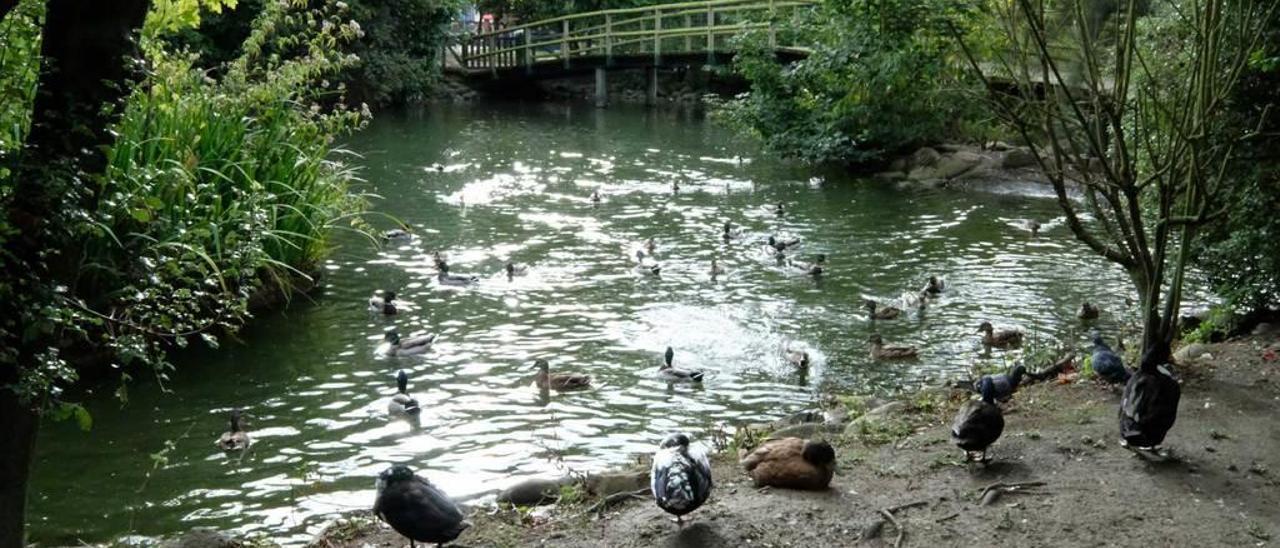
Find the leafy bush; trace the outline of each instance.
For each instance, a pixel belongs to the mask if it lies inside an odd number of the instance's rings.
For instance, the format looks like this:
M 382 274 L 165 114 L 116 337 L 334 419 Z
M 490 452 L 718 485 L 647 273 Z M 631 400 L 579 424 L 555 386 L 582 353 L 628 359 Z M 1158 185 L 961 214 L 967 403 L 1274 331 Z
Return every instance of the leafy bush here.
M 892 0 L 884 3 L 861 0 L 829 0 L 816 10 L 799 10 L 779 35 L 778 42 L 807 44 L 813 53 L 790 65 L 780 64 L 765 32 L 742 36 L 734 68 L 751 83 L 750 92 L 718 106 L 720 117 L 741 130 L 761 137 L 767 148 L 781 155 L 814 162 L 870 163 L 882 160 L 889 154 L 948 137 L 970 127 L 978 117 L 966 92 L 971 84 L 965 71 L 953 63 L 955 42 L 950 37 L 951 28 L 969 29 L 975 17 L 964 5 L 940 0 Z
M 458 0 L 349 0 L 353 19 L 359 22 L 363 35 L 353 44 L 353 50 L 360 60 L 340 77 L 349 87 L 351 100 L 375 105 L 402 104 L 420 101 L 428 94 L 439 76 L 441 65 L 438 53 L 447 36 L 447 27 L 460 6 Z

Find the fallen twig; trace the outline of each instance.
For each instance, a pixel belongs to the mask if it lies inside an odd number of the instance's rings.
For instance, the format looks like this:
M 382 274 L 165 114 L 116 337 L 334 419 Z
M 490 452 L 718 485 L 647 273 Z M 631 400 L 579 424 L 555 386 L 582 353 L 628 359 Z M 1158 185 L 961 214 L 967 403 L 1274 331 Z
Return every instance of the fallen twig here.
M 879 536 L 885 522 L 893 524 L 898 533 L 892 545 L 896 548 L 899 547 L 905 536 L 905 528 L 893 515 L 894 512 L 914 507 L 928 505 L 928 500 L 920 500 L 878 510 L 878 512 L 886 519 L 872 524 L 862 536 L 862 541 Z
M 896 519 L 890 511 L 882 509 L 878 512 L 884 516 L 888 521 L 894 525 L 898 532 L 897 536 L 893 543 L 894 548 L 898 548 L 905 535 L 905 531 L 901 524 Z
M 589 507 L 580 515 L 588 513 L 594 512 L 600 515 L 611 506 L 625 500 L 635 498 L 644 498 L 647 493 L 649 493 L 649 488 L 634 491 L 615 493 L 606 497 Z
M 998 499 L 1001 493 L 1012 493 L 1024 488 L 1045 486 L 1047 484 L 1042 481 L 1030 481 L 1028 482 L 1017 482 L 1009 483 L 999 482 L 989 485 L 981 490 L 980 495 L 980 505 L 985 506 L 992 504 Z
M 957 511 L 953 513 L 938 519 L 934 522 L 941 523 L 955 518 L 960 515 Z
M 1028 370 L 1026 377 L 1035 381 L 1043 381 L 1048 379 L 1055 378 L 1068 366 L 1074 363 L 1075 358 L 1075 354 L 1071 353 L 1060 359 L 1052 365 L 1042 370 L 1033 372 Z

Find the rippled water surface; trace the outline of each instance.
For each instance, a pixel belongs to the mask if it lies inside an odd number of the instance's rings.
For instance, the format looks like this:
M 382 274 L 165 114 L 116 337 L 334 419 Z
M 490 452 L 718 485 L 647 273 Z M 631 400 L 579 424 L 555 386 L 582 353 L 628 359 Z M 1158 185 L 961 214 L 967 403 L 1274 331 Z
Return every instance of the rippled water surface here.
M 605 468 L 649 451 L 663 432 L 769 419 L 806 407 L 825 388 L 878 392 L 963 374 L 980 361 L 1002 363 L 1013 356 L 982 357 L 974 328 L 983 320 L 1027 330 L 1034 336 L 1081 337 L 1074 310 L 1085 297 L 1104 307 L 1103 328 L 1123 307 L 1124 276 L 1071 239 L 1050 199 L 942 191 L 904 193 L 885 185 L 778 164 L 726 132 L 688 113 L 530 104 L 383 116 L 354 140 L 376 210 L 409 222 L 415 237 L 380 249 L 344 231 L 326 268 L 327 287 L 313 300 L 261 318 L 218 352 L 194 351 L 177 356 L 178 369 L 163 386 L 144 378 L 130 386 L 127 406 L 103 387 L 87 397 L 95 427 L 86 435 L 65 423 L 48 424 L 42 433 L 32 499 L 32 539 L 44 543 L 97 542 L 125 534 L 164 535 L 198 526 L 259 532 L 285 543 L 303 542 L 335 514 L 371 506 L 374 476 L 391 463 L 407 461 L 458 498 L 479 499 L 530 475 Z M 871 325 L 861 304 L 866 297 L 891 302 L 931 274 L 946 276 L 948 291 L 924 313 Z M 801 238 L 797 263 L 823 252 L 829 256 L 828 274 L 820 283 L 766 256 L 760 243 L 770 233 Z M 532 384 L 532 361 L 547 358 L 554 369 L 590 373 L 593 389 L 543 398 Z M 426 356 L 391 358 L 375 354 L 383 332 L 391 326 L 409 332 L 438 332 L 440 341 Z M 229 459 L 212 444 L 232 406 L 246 409 L 255 443 L 247 454 Z M 424 409 L 420 426 L 386 420 L 384 407 L 402 367 Z M 675 347 L 677 363 L 709 371 L 703 388 L 669 387 L 652 375 L 666 346 Z M 923 357 L 915 363 L 877 364 L 868 359 L 867 336 L 875 329 L 891 343 L 920 345 Z M 474 288 L 443 287 L 435 281 L 431 251 L 443 250 L 455 270 L 481 277 Z M 626 253 L 652 236 L 663 268 L 660 279 L 636 274 Z M 379 287 L 400 292 L 403 312 L 389 320 L 366 313 L 366 298 Z M 809 375 L 794 374 L 782 356 L 787 347 L 807 349 L 815 359 Z M 509 281 L 501 271 L 507 260 L 530 266 L 528 275 Z M 719 227 L 726 219 L 742 227 L 742 238 L 724 244 Z M 1015 226 L 1023 219 L 1037 219 L 1046 226 L 1037 239 Z M 714 282 L 707 272 L 714 257 L 729 271 Z M 604 197 L 597 207 L 587 198 L 595 189 Z M 381 228 L 394 226 L 388 218 L 370 217 Z

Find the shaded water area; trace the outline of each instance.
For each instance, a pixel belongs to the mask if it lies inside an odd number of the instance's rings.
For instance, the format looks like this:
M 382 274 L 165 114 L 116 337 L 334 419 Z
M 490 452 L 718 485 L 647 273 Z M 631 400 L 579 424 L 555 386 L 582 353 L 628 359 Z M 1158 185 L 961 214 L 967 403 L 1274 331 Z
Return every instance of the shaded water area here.
M 166 535 L 201 526 L 264 534 L 280 543 L 302 543 L 336 514 L 371 506 L 375 475 L 391 463 L 408 462 L 455 497 L 477 501 L 524 477 L 601 469 L 631 461 L 672 429 L 704 433 L 715 425 L 767 420 L 808 407 L 826 389 L 877 394 L 965 375 L 978 363 L 1010 364 L 1018 353 L 983 354 L 975 329 L 982 320 L 1028 330 L 1032 340 L 1058 337 L 1084 341 L 1075 309 L 1084 298 L 1103 306 L 1102 329 L 1112 333 L 1128 287 L 1122 272 L 1097 258 L 1069 235 L 1052 200 L 990 193 L 912 192 L 772 161 L 748 143 L 690 113 L 538 104 L 383 115 L 353 140 L 376 208 L 411 224 L 415 238 L 380 248 L 345 230 L 336 235 L 337 248 L 326 265 L 326 287 L 315 299 L 260 318 L 219 351 L 192 350 L 175 357 L 177 369 L 163 386 L 146 377 L 131 385 L 125 406 L 105 386 L 86 397 L 95 425 L 87 435 L 68 423 L 47 424 L 41 435 L 31 503 L 32 541 L 48 544 L 102 541 L 125 534 Z M 948 290 L 923 313 L 871 324 L 862 300 L 892 302 L 931 274 L 946 276 Z M 770 233 L 801 238 L 797 262 L 826 252 L 829 273 L 819 282 L 766 256 L 760 244 Z M 593 389 L 543 398 L 532 384 L 532 361 L 546 357 L 554 370 L 590 373 Z M 384 331 L 389 328 L 440 335 L 433 350 L 420 357 L 384 357 L 375 352 Z M 255 443 L 245 455 L 226 457 L 213 444 L 233 406 L 247 410 Z M 411 390 L 425 408 L 419 426 L 385 418 L 396 370 L 411 372 Z M 703 387 L 668 386 L 653 375 L 666 346 L 675 347 L 677 364 L 709 371 Z M 875 330 L 891 343 L 919 345 L 923 356 L 916 362 L 876 363 L 868 358 L 867 336 Z M 475 273 L 482 279 L 472 288 L 443 287 L 434 279 L 433 250 L 444 250 L 455 272 Z M 656 241 L 661 277 L 635 273 L 626 252 L 650 236 Z M 382 287 L 400 292 L 402 313 L 387 319 L 365 311 L 368 295 Z M 807 375 L 796 374 L 783 357 L 787 347 L 808 349 L 814 362 Z M 528 274 L 508 281 L 501 268 L 509 260 L 530 266 Z M 726 219 L 742 227 L 742 237 L 726 244 L 719 235 Z M 1033 218 L 1046 225 L 1037 239 L 1014 225 Z M 714 257 L 729 271 L 713 282 L 707 272 Z M 380 228 L 395 226 L 389 219 L 371 217 Z M 588 197 L 594 189 L 604 197 L 597 206 Z

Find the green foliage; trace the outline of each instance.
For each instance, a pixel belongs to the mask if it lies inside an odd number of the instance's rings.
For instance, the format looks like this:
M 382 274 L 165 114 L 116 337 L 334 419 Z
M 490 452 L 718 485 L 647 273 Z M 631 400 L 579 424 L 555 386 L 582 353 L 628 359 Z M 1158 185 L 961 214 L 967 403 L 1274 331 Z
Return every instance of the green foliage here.
M 351 17 L 358 22 L 363 35 L 354 43 L 353 50 L 361 61 L 349 69 L 341 78 L 348 86 L 351 100 L 377 106 L 421 101 L 437 81 L 441 64 L 438 54 L 447 34 L 448 26 L 459 9 L 459 0 L 349 0 Z
M 672 3 L 672 0 L 482 0 L 476 4 L 481 13 L 492 13 L 500 17 L 513 16 L 524 22 L 531 22 L 539 19 L 550 18 L 571 14 L 613 9 L 620 9 Z
M 941 0 L 893 0 L 885 3 L 862 0 L 829 0 L 816 10 L 799 10 L 777 37 L 777 42 L 807 44 L 813 51 L 808 57 L 787 66 L 779 63 L 765 32 L 744 35 L 739 40 L 740 50 L 734 68 L 751 83 L 751 92 L 718 106 L 720 117 L 741 130 L 761 137 L 766 147 L 777 154 L 813 162 L 869 163 L 883 160 L 887 155 L 966 131 L 972 131 L 979 116 L 971 107 L 969 77 L 955 62 L 955 43 L 950 37 L 951 28 L 968 29 L 976 25 L 976 16 L 967 5 Z
M 237 0 L 152 0 L 151 7 L 144 24 L 143 35 L 147 37 L 155 37 L 162 33 L 168 33 L 197 27 L 201 21 L 202 13 L 206 12 L 216 14 L 222 13 L 224 9 L 236 9 Z
M 558 504 L 565 506 L 570 506 L 579 504 L 585 500 L 587 496 L 582 484 L 578 482 L 572 482 L 560 486 L 558 497 Z
M 56 229 L 52 279 L 38 281 L 46 286 L 24 293 L 0 282 L 0 297 L 29 300 L 22 336 L 25 341 L 48 339 L 58 343 L 37 356 L 38 366 L 23 368 L 14 390 L 28 400 L 49 402 L 53 417 L 73 418 L 84 427 L 92 423 L 82 407 L 58 402 L 59 387 L 75 381 L 78 373 L 65 356 L 90 352 L 122 372 L 131 366 L 146 365 L 162 380 L 168 371 L 164 351 L 196 339 L 216 348 L 219 334 L 235 330 L 248 315 L 250 298 L 268 291 L 288 291 L 292 282 L 311 273 L 326 250 L 326 234 L 361 210 L 364 202 L 347 190 L 353 176 L 333 140 L 360 127 L 367 114 L 343 109 L 339 87 L 326 82 L 354 64 L 354 56 L 343 51 L 358 35 L 358 27 L 336 9 L 295 7 L 297 3 L 269 2 L 259 16 L 239 55 L 217 79 L 195 67 L 193 54 L 177 52 L 160 40 L 143 37 L 145 78 L 125 100 L 105 172 L 77 175 L 93 183 L 94 200 L 67 201 L 68 210 L 51 213 Z M 0 195 L 9 195 L 13 181 L 0 176 Z M 24 68 L 36 65 L 33 45 Z M 3 362 L 17 361 L 17 355 L 4 354 Z M 7 66 L 4 81 L 15 79 Z
M 30 111 L 34 96 L 38 67 L 34 61 L 38 56 L 40 45 L 40 26 L 44 11 L 44 3 L 36 0 L 22 0 L 0 23 L 0 44 L 4 45 L 0 53 L 0 181 L 8 176 L 11 155 L 21 146 L 30 122 Z

